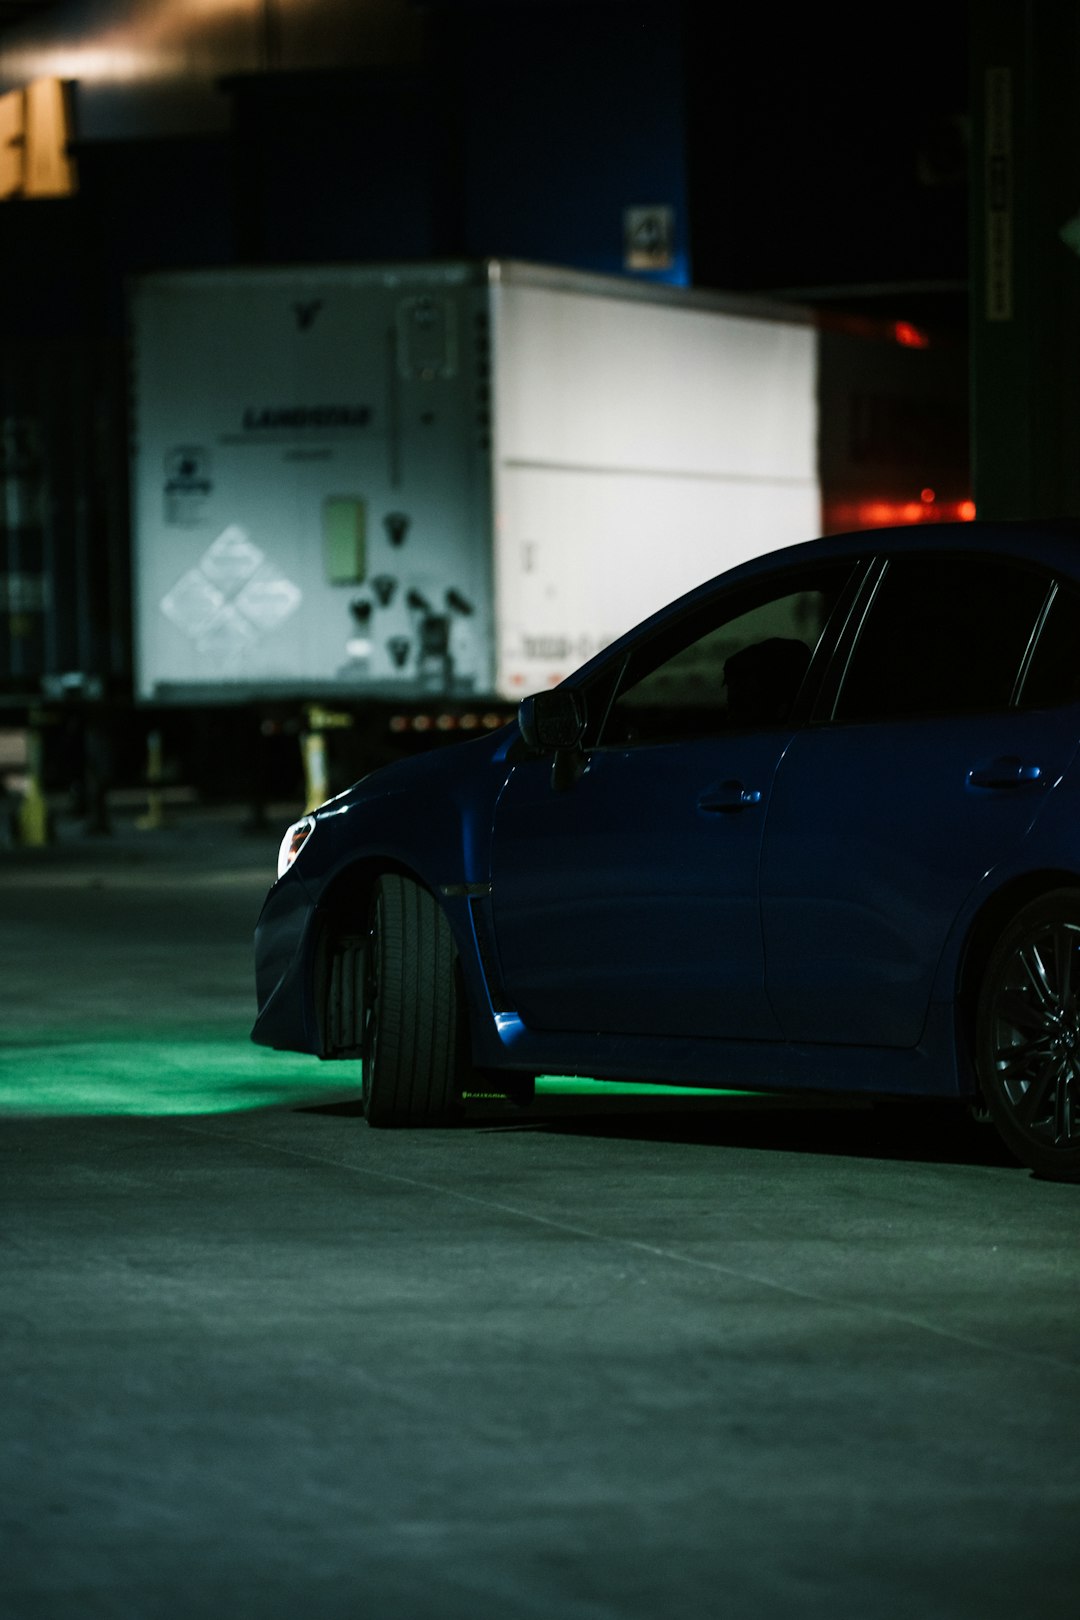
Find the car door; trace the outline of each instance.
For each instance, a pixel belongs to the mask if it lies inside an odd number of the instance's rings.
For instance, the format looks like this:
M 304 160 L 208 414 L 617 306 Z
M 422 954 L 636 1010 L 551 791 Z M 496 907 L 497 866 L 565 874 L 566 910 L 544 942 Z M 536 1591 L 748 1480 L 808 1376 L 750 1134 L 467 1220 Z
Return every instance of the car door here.
M 1054 586 L 1044 571 L 1017 560 L 972 555 L 901 556 L 886 563 L 824 724 L 810 725 L 794 737 L 777 772 L 763 844 L 761 888 L 768 999 L 788 1040 L 907 1047 L 917 1044 L 926 1021 L 933 978 L 949 929 L 967 894 L 1024 837 L 1046 794 L 1071 760 L 1076 741 L 1055 711 L 1019 707 L 1015 699 Z
M 530 1027 L 607 1033 L 775 1038 L 779 1032 L 765 994 L 757 883 L 762 832 L 776 766 L 790 739 L 798 695 L 853 566 L 849 563 L 802 570 L 773 583 L 719 598 L 630 650 L 616 677 L 609 671 L 584 693 L 592 714 L 586 748 L 570 769 L 546 756 L 520 760 L 514 768 L 496 808 L 492 849 L 492 914 L 504 995 Z

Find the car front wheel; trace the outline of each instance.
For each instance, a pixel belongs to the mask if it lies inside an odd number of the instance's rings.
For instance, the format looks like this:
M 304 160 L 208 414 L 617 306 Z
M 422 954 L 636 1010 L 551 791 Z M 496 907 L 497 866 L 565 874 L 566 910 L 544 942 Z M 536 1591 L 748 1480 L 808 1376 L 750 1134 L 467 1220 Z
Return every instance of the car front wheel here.
M 1061 889 L 1040 897 L 1020 910 L 999 940 L 986 965 L 979 997 L 976 1026 L 976 1056 L 978 1077 L 988 1111 L 1009 1148 L 1042 1178 L 1070 1181 L 1080 1180 L 1080 889 Z
M 411 879 L 389 873 L 378 881 L 374 894 L 365 949 L 361 1091 L 365 1115 L 371 1126 L 438 1126 L 454 1123 L 461 1114 L 461 1094 L 468 1067 L 464 1010 L 458 986 L 456 950 L 446 917 L 431 894 Z

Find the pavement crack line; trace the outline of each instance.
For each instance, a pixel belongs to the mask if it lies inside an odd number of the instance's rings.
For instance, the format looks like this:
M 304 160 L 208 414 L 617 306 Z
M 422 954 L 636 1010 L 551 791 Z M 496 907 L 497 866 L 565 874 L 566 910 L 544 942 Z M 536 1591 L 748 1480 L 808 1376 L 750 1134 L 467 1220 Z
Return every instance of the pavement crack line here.
M 224 1141 L 236 1141 L 290 1158 L 326 1165 L 356 1175 L 396 1183 L 610 1246 L 619 1247 L 694 1270 L 731 1278 L 808 1303 L 901 1325 L 977 1350 L 1031 1364 L 1049 1367 L 1075 1375 L 1080 1369 L 1080 1364 L 1060 1357 L 1001 1344 L 889 1308 L 841 1300 L 733 1266 L 688 1255 L 677 1250 L 566 1221 L 545 1214 L 397 1172 L 368 1168 L 333 1156 L 287 1146 L 231 1132 L 218 1131 L 172 1120 L 171 1128 Z

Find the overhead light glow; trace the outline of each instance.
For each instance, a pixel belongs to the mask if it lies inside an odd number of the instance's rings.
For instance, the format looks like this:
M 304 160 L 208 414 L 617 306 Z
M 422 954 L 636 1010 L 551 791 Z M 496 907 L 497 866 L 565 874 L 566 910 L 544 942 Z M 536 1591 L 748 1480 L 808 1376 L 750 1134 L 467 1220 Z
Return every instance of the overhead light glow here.
M 60 30 L 43 25 L 23 43 L 17 42 L 5 50 L 5 76 L 24 83 L 45 76 L 88 84 L 112 84 L 180 77 L 194 69 L 212 75 L 226 51 L 239 71 L 251 66 L 251 50 L 245 46 L 253 9 L 252 0 L 142 0 L 119 9 L 130 14 L 118 21 L 86 28 L 83 43 L 69 44 L 56 38 Z

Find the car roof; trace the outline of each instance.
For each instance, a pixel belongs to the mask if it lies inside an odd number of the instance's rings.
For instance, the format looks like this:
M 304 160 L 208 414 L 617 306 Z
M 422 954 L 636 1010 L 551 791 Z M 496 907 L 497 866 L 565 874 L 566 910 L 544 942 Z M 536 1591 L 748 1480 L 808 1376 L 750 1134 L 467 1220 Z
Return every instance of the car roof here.
M 843 532 L 773 551 L 730 571 L 731 577 L 744 572 L 748 578 L 759 572 L 818 558 L 938 552 L 980 552 L 1032 558 L 1080 577 L 1080 522 L 1071 519 L 1041 520 L 979 521 L 917 524 Z M 724 575 L 709 582 L 714 587 Z
M 638 636 L 708 599 L 718 589 L 748 584 L 777 571 L 822 561 L 932 553 L 979 553 L 1029 559 L 1080 581 L 1080 522 L 1070 518 L 1047 520 L 978 521 L 919 524 L 848 531 L 806 541 L 762 554 L 710 579 L 667 604 L 612 642 L 567 679 L 573 684 Z

